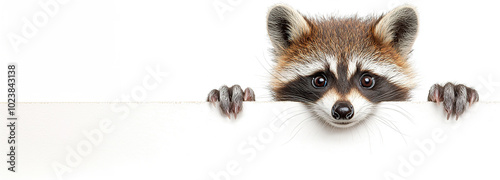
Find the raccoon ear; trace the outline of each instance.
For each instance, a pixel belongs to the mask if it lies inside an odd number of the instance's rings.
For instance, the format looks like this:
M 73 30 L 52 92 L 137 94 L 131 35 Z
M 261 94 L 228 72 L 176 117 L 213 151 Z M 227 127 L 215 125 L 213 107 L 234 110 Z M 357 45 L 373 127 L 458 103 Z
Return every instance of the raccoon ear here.
M 286 5 L 276 5 L 269 9 L 267 20 L 267 24 L 268 34 L 274 48 L 277 53 L 280 53 L 284 50 L 290 46 L 291 42 L 310 32 L 310 27 L 308 23 L 302 15 L 297 11 L 290 7 Z
M 379 19 L 378 23 L 375 25 L 374 32 L 375 37 L 379 39 L 382 43 L 391 45 L 398 50 L 399 53 L 404 56 L 407 56 L 410 52 L 417 35 L 418 27 L 418 16 L 414 7 L 403 5 L 405 6 L 400 6 L 394 9 Z

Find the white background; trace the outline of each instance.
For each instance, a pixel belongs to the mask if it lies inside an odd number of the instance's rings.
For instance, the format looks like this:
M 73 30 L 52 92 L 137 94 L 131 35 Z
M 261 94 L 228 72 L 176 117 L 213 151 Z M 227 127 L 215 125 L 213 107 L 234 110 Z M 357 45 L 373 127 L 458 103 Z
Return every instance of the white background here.
M 415 103 L 403 102 L 381 103 L 376 117 L 365 121 L 355 127 L 347 129 L 333 128 L 303 112 L 301 103 L 291 102 L 248 102 L 237 120 L 229 120 L 204 103 L 137 103 L 129 109 L 130 113 L 111 111 L 110 107 L 128 107 L 126 103 L 24 103 L 18 108 L 22 118 L 18 123 L 17 173 L 7 172 L 7 162 L 0 163 L 0 179 L 16 180 L 47 179 L 75 180 L 86 179 L 186 179 L 221 180 L 290 179 L 354 179 L 398 180 L 447 179 L 500 179 L 498 168 L 500 146 L 498 142 L 500 121 L 495 116 L 500 104 L 479 102 L 457 121 L 446 121 L 443 110 L 432 103 Z M 0 143 L 0 149 L 7 150 L 7 143 Z M 8 134 L 7 128 L 0 128 L 0 134 Z
M 499 160 L 497 138 L 498 119 L 494 109 L 498 109 L 496 103 L 480 103 L 469 110 L 460 121 L 445 121 L 443 110 L 430 103 L 389 104 L 389 108 L 381 108 L 381 115 L 400 115 L 368 121 L 356 128 L 343 130 L 322 126 L 321 122 L 305 116 L 296 116 L 295 103 L 257 103 L 246 103 L 246 109 L 237 121 L 227 120 L 205 103 L 148 103 L 140 105 L 132 103 L 20 103 L 19 168 L 22 172 L 5 176 L 29 179 L 38 178 L 55 179 L 51 163 L 63 162 L 68 155 L 68 148 L 75 148 L 87 140 L 83 132 L 96 129 L 104 118 L 112 120 L 117 131 L 104 135 L 102 143 L 93 145 L 93 150 L 64 178 L 71 179 L 91 177 L 169 177 L 193 179 L 208 178 L 208 173 L 222 170 L 231 159 L 242 157 L 236 149 L 250 137 L 258 136 L 268 126 L 270 118 L 286 114 L 285 120 L 294 119 L 284 132 L 276 134 L 276 140 L 269 143 L 256 160 L 242 166 L 243 172 L 240 177 L 251 179 L 262 179 L 261 175 L 274 174 L 275 179 L 332 177 L 332 167 L 337 167 L 337 177 L 373 177 L 382 179 L 382 172 L 395 172 L 400 164 L 398 157 L 407 157 L 418 149 L 413 140 L 428 140 L 435 128 L 447 130 L 448 140 L 436 146 L 436 150 L 408 179 L 448 178 L 452 179 L 493 177 Z M 198 1 L 134 1 L 70 0 L 66 3 L 57 3 L 57 8 L 49 15 L 39 4 L 55 0 L 25 0 L 13 1 L 1 0 L 0 6 L 0 82 L 5 88 L 7 63 L 14 62 L 18 64 L 18 94 L 20 102 L 85 102 L 136 101 L 160 102 L 171 101 L 204 101 L 208 92 L 224 84 L 237 84 L 254 88 L 259 101 L 271 100 L 266 89 L 271 61 L 268 50 L 271 46 L 267 36 L 265 19 L 268 8 L 279 1 L 220 0 Z M 404 3 L 415 5 L 420 13 L 420 29 L 411 60 L 418 75 L 419 86 L 414 93 L 414 101 L 426 101 L 428 88 L 435 83 L 458 82 L 478 88 L 481 101 L 500 101 L 500 79 L 498 67 L 500 45 L 498 5 L 492 1 L 376 1 L 360 0 L 324 1 L 309 0 L 305 1 L 283 1 L 307 15 L 378 15 Z M 152 77 L 147 69 L 158 69 L 165 74 L 158 86 L 145 91 L 137 91 L 144 87 L 143 80 Z M 26 24 L 39 24 L 29 37 L 22 35 Z M 21 36 L 27 40 L 18 47 L 11 44 L 9 37 Z M 214 4 L 230 6 L 230 10 L 219 14 Z M 146 92 L 137 99 L 130 99 L 138 92 Z M 7 143 L 0 143 L 0 149 L 7 150 Z M 7 128 L 0 128 L 0 134 L 7 134 Z M 387 122 L 403 131 L 394 130 Z M 281 113 L 288 107 L 291 113 Z M 401 132 L 408 136 L 405 142 Z
M 477 88 L 483 101 L 498 101 L 500 88 L 498 66 L 500 45 L 499 22 L 500 13 L 496 2 L 492 1 L 368 1 L 364 0 L 322 1 L 317 0 L 299 1 L 228 1 L 224 0 L 196 1 L 154 1 L 150 0 L 132 1 L 70 0 L 66 3 L 57 3 L 58 9 L 49 15 L 39 4 L 50 0 L 5 1 L 0 2 L 0 59 L 5 67 L 9 61 L 19 64 L 18 97 L 21 102 L 172 101 L 204 101 L 208 92 L 224 84 L 238 84 L 254 88 L 257 95 L 257 100 L 264 101 L 271 99 L 266 88 L 269 76 L 267 70 L 272 64 L 268 50 L 271 46 L 267 36 L 265 19 L 268 8 L 275 3 L 282 2 L 290 5 L 306 15 L 331 15 L 343 16 L 357 13 L 362 16 L 386 12 L 399 4 L 409 3 L 417 7 L 420 15 L 420 31 L 414 47 L 414 53 L 411 60 L 418 75 L 419 88 L 415 90 L 413 101 L 426 101 L 428 88 L 433 84 L 450 81 L 463 83 Z M 158 87 L 137 99 L 123 98 L 123 94 L 131 94 L 147 74 L 146 67 L 157 68 L 168 74 Z M 23 27 L 27 24 L 25 20 L 38 24 L 36 33 L 30 37 L 22 36 Z M 9 38 L 13 33 L 27 39 L 16 51 Z M 214 4 L 230 7 L 227 11 L 218 11 Z M 0 84 L 6 84 L 6 77 L 0 79 Z M 5 73 L 6 67 L 0 70 Z

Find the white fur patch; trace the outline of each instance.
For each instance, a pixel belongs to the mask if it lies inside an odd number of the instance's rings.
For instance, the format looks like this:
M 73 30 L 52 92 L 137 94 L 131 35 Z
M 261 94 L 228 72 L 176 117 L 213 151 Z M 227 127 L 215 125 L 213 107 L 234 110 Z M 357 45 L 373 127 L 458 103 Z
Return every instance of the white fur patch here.
M 327 56 L 327 61 L 330 67 L 330 71 L 337 77 L 339 77 L 339 75 L 337 71 L 338 61 L 335 57 L 331 56 L 329 56 L 328 58 Z
M 282 70 L 278 72 L 275 72 L 274 76 L 279 79 L 281 83 L 287 83 L 301 77 L 306 77 L 312 75 L 317 72 L 325 69 L 325 63 L 323 62 L 317 61 L 313 61 L 313 62 L 306 64 L 308 65 L 293 66 L 289 66 Z
M 349 61 L 347 78 L 350 78 L 357 70 L 357 65 L 360 64 L 360 71 L 369 71 L 379 76 L 387 78 L 389 82 L 397 85 L 402 87 L 406 87 L 410 88 L 414 86 L 411 75 L 405 73 L 403 69 L 395 64 L 383 61 L 375 61 L 371 59 L 356 57 Z
M 368 118 L 372 114 L 375 109 L 376 105 L 372 103 L 366 99 L 359 93 L 357 89 L 352 90 L 343 100 L 350 102 L 353 106 L 354 110 L 354 116 L 349 120 L 337 120 L 332 117 L 331 113 L 333 105 L 340 99 L 334 89 L 333 89 L 328 92 L 311 107 L 313 113 L 322 118 L 322 120 L 335 127 L 345 128 L 353 126 L 358 123 Z M 350 124 L 341 124 L 337 122 L 350 122 Z
M 305 59 L 300 60 L 301 62 L 297 62 L 295 66 L 290 66 L 286 67 L 279 72 L 275 72 L 274 77 L 279 78 L 280 82 L 287 83 L 301 77 L 305 77 L 310 76 L 318 72 L 324 71 L 329 65 L 330 69 L 329 70 L 336 76 L 338 77 L 337 70 L 337 59 L 333 56 L 326 56 L 321 58 L 314 57 L 310 57 Z
M 384 61 L 375 61 L 369 57 L 361 58 L 363 57 L 352 57 L 354 58 L 348 61 L 348 68 L 346 76 L 349 80 L 358 69 L 357 68 L 358 63 L 361 67 L 360 71 L 369 71 L 379 76 L 384 77 L 390 82 L 401 87 L 411 88 L 415 85 L 412 79 L 412 75 L 407 73 L 400 67 L 395 64 Z M 343 76 L 340 74 L 338 74 L 337 69 L 338 62 L 335 57 L 331 56 L 327 56 L 320 59 L 313 59 L 312 57 L 304 60 L 304 64 L 299 63 L 295 66 L 289 66 L 279 72 L 275 72 L 274 76 L 283 84 L 296 80 L 297 78 L 310 76 L 317 72 L 324 71 L 326 67 L 330 66 L 330 70 L 336 77 Z

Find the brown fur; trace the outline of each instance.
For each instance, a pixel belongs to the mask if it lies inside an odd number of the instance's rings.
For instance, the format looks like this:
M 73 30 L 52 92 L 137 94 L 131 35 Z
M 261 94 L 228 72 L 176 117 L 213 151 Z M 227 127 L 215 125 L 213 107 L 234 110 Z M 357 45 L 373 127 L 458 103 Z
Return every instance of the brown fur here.
M 374 17 L 363 19 L 357 17 L 347 18 L 309 18 L 304 17 L 308 23 L 311 29 L 308 33 L 293 41 L 288 48 L 283 50 L 282 53 L 276 53 L 276 57 L 277 63 L 274 70 L 278 73 L 287 68 L 302 65 L 307 65 L 308 57 L 321 58 L 324 56 L 318 53 L 333 55 L 339 59 L 339 64 L 350 60 L 352 55 L 357 55 L 366 56 L 378 61 L 385 61 L 398 66 L 410 75 L 411 70 L 408 64 L 406 55 L 400 55 L 394 47 L 390 44 L 385 44 L 374 35 L 374 28 L 381 17 Z M 281 87 L 283 84 L 275 79 L 271 84 L 274 91 Z

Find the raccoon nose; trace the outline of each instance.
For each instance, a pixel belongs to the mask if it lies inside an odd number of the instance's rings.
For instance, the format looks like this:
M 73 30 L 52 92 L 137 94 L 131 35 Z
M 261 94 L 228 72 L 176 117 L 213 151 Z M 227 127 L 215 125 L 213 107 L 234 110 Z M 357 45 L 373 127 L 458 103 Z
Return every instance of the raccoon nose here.
M 352 105 L 350 102 L 346 102 L 342 101 L 344 102 L 336 102 L 332 108 L 332 116 L 337 120 L 348 120 L 352 118 L 354 114 L 354 110 Z

